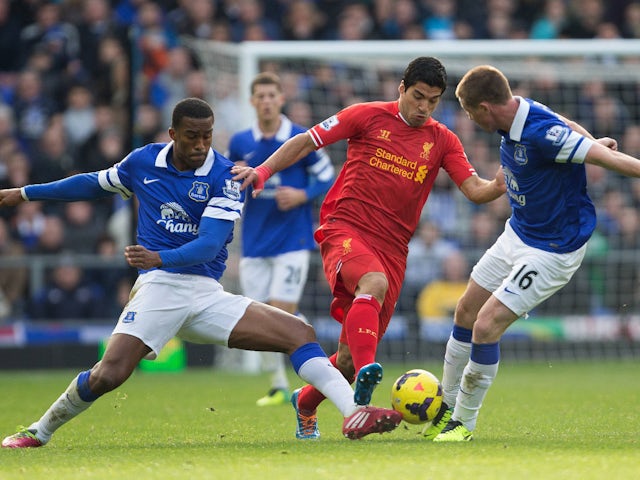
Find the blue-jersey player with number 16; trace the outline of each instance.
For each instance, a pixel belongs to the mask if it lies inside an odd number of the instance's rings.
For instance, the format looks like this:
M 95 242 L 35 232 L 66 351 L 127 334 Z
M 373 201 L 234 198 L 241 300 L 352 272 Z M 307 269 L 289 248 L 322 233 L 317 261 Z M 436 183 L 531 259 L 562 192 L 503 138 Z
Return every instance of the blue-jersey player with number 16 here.
M 400 417 L 393 410 L 374 407 L 358 408 L 353 401 L 353 390 L 338 370 L 333 367 L 317 342 L 313 328 L 295 316 L 268 305 L 225 292 L 218 281 L 223 274 L 228 253 L 226 246 L 232 239 L 234 222 L 240 218 L 245 196 L 229 171 L 234 164 L 211 147 L 214 117 L 211 107 L 201 99 L 189 98 L 178 102 L 173 111 L 169 144 L 151 144 L 135 150 L 111 168 L 97 172 L 79 174 L 50 183 L 0 190 L 0 206 L 11 207 L 25 201 L 77 201 L 117 194 L 129 199 L 134 193 L 139 201 L 137 234 L 138 244 L 126 247 L 125 257 L 129 265 L 138 269 L 139 275 L 111 336 L 102 359 L 90 369 L 78 374 L 63 393 L 36 422 L 3 440 L 2 448 L 38 447 L 47 443 L 58 428 L 91 406 L 96 399 L 124 383 L 144 357 L 154 359 L 169 340 L 176 336 L 190 342 L 226 345 L 231 348 L 277 351 L 288 354 L 295 371 L 304 380 L 314 385 L 331 399 L 344 416 L 343 434 L 351 439 L 392 430 L 400 423 Z
M 588 241 L 596 225 L 595 207 L 588 195 L 585 163 L 596 165 L 628 176 L 640 177 L 640 161 L 617 150 L 617 142 L 609 137 L 595 139 L 580 125 L 561 116 L 534 100 L 513 95 L 507 78 L 495 67 L 483 65 L 472 68 L 462 77 L 455 92 L 461 106 L 472 120 L 485 131 L 501 134 L 500 156 L 512 213 L 503 233 L 474 266 L 467 286 L 455 309 L 453 330 L 446 347 L 443 371 L 443 405 L 437 418 L 425 429 L 424 436 L 436 442 L 461 442 L 471 440 L 482 403 L 497 374 L 500 354 L 499 341 L 508 327 L 567 284 L 582 262 Z

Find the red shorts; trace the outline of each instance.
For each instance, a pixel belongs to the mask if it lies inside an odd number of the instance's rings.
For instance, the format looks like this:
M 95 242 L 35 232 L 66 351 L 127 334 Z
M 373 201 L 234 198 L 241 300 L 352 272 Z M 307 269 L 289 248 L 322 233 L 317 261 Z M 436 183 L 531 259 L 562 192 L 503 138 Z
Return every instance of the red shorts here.
M 387 278 L 388 288 L 379 317 L 379 325 L 378 338 L 382 339 L 394 311 L 400 292 L 406 267 L 406 256 L 392 256 L 373 247 L 371 243 L 364 240 L 356 231 L 341 223 L 336 222 L 326 224 L 315 232 L 315 239 L 319 243 L 325 276 L 330 286 L 334 298 L 331 305 L 331 314 L 337 321 L 342 322 L 350 307 L 355 297 L 354 292 L 361 277 L 365 274 L 371 272 L 383 272 Z

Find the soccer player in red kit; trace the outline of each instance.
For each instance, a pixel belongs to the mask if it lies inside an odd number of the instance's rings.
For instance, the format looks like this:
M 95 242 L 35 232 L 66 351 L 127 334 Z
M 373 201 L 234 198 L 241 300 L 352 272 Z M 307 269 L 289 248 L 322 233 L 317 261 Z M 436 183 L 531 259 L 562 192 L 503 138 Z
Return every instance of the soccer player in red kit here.
M 446 70 L 437 58 L 419 56 L 408 65 L 398 88 L 399 99 L 391 102 L 369 102 L 352 105 L 286 142 L 257 168 L 234 167 L 235 180 L 244 179 L 243 188 L 253 184 L 253 196 L 259 194 L 266 179 L 314 150 L 348 138 L 347 158 L 336 180 L 326 196 L 320 211 L 320 225 L 315 234 L 321 253 L 324 271 L 333 293 L 331 314 L 342 326 L 337 352 L 329 358 L 349 381 L 356 381 L 354 399 L 357 404 L 369 404 L 374 388 L 382 378 L 382 368 L 375 360 L 377 345 L 386 330 L 399 296 L 404 276 L 409 242 L 418 225 L 421 212 L 440 169 L 444 169 L 468 199 L 476 203 L 492 202 L 506 191 L 504 177 L 500 169 L 493 180 L 480 179 L 468 160 L 458 137 L 445 126 L 431 117 L 446 88 Z M 316 408 L 325 397 L 316 389 L 308 385 L 294 392 L 292 403 L 298 415 L 298 439 L 318 438 Z

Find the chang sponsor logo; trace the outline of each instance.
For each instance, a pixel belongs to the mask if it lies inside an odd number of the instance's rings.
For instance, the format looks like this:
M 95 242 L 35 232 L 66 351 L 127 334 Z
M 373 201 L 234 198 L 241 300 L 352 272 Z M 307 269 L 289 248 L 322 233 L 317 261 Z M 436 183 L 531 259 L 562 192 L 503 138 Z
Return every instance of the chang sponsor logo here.
M 193 224 L 189 216 L 181 205 L 175 202 L 169 202 L 161 205 L 160 210 L 160 218 L 156 223 L 172 233 L 190 233 L 194 235 L 198 235 L 198 225 Z
M 517 181 L 510 169 L 503 167 L 503 173 L 504 173 L 508 196 L 521 206 L 526 206 L 526 196 L 519 193 L 519 186 Z

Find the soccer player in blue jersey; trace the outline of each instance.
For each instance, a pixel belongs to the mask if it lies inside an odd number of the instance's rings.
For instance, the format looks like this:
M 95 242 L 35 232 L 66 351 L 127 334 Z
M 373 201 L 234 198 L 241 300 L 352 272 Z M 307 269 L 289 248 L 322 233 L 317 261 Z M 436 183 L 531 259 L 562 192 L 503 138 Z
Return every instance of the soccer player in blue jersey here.
M 484 65 L 473 68 L 463 76 L 455 92 L 461 106 L 475 123 L 487 132 L 498 132 L 501 136 L 500 159 L 505 177 L 512 213 L 503 233 L 474 266 L 466 290 L 456 305 L 453 330 L 446 347 L 443 371 L 444 405 L 439 416 L 425 430 L 425 437 L 436 442 L 459 442 L 471 440 L 480 408 L 487 392 L 496 377 L 500 357 L 499 344 L 501 337 L 508 327 L 567 284 L 582 262 L 588 241 L 596 225 L 595 209 L 587 193 L 585 163 L 593 164 L 627 176 L 640 177 L 640 160 L 617 151 L 617 142 L 610 138 L 594 139 L 583 127 L 555 113 L 545 106 L 530 99 L 514 96 L 504 74 L 492 66 Z
M 279 308 L 293 314 L 299 314 L 298 306 L 308 276 L 310 251 L 316 248 L 313 236 L 314 223 L 312 206 L 313 201 L 327 192 L 334 180 L 334 168 L 323 148 L 305 156 L 302 160 L 272 176 L 266 183 L 260 196 L 254 198 L 250 195 L 246 197 L 242 225 L 242 256 L 239 266 L 240 285 L 244 295 Z M 287 140 L 299 133 L 305 132 L 306 128 L 295 124 L 282 114 L 285 98 L 279 77 L 272 72 L 264 72 L 257 75 L 251 83 L 251 103 L 256 113 L 256 121 L 252 127 L 234 134 L 230 140 L 228 158 L 238 165 L 257 167 Z M 280 353 L 264 352 L 262 356 L 263 369 L 271 371 L 271 387 L 267 395 L 257 400 L 257 406 L 288 404 L 290 396 L 284 356 Z
M 102 359 L 90 369 L 80 373 L 37 422 L 2 440 L 2 448 L 38 447 L 47 443 L 58 428 L 91 406 L 96 399 L 124 383 L 143 358 L 154 359 L 174 335 L 191 342 L 226 345 L 231 348 L 278 351 L 288 354 L 295 371 L 304 380 L 314 385 L 331 399 L 344 416 L 343 434 L 354 439 L 372 433 L 394 430 L 402 418 L 394 410 L 372 407 L 358 408 L 353 401 L 353 390 L 338 370 L 333 367 L 317 342 L 313 328 L 295 316 L 268 305 L 225 292 L 219 282 L 224 270 L 235 221 L 239 219 L 245 195 L 230 173 L 233 163 L 211 148 L 214 117 L 211 107 L 201 99 L 189 98 L 178 102 L 173 111 L 169 144 L 151 144 L 135 150 L 109 169 L 76 175 L 50 183 L 0 190 L 0 206 L 11 207 L 25 201 L 74 201 L 98 198 L 115 194 L 128 198 L 135 194 L 139 202 L 138 213 L 137 244 L 126 247 L 124 254 L 129 265 L 138 269 L 139 275 L 111 336 Z M 306 427 L 298 424 L 298 431 Z

